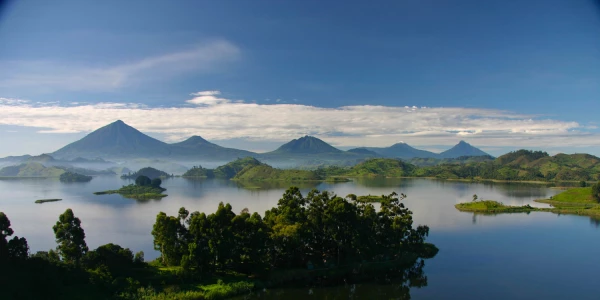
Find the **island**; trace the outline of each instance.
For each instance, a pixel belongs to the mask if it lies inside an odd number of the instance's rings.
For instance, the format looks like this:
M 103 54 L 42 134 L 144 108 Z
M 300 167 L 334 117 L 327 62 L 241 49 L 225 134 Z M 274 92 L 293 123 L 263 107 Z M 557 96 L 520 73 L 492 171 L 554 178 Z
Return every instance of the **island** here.
M 136 178 L 135 184 L 126 185 L 117 190 L 110 190 L 98 192 L 94 192 L 95 195 L 118 194 L 122 195 L 124 197 L 133 199 L 138 200 L 143 200 L 160 199 L 169 195 L 161 193 L 167 190 L 161 187 L 162 181 L 161 179 L 157 178 L 151 180 L 151 179 L 145 176 L 140 176 Z
M 150 179 L 161 178 L 169 178 L 174 176 L 163 171 L 150 167 L 144 167 L 146 168 L 142 168 L 136 172 L 122 175 L 121 176 L 122 179 L 136 179 L 140 176 L 144 176 L 150 178 Z
M 53 202 L 60 201 L 63 199 L 38 199 L 40 200 L 36 200 L 35 203 L 42 204 L 40 203 Z
M 62 182 L 88 182 L 92 180 L 92 176 L 89 176 L 71 172 L 65 172 L 59 176 L 59 180 Z
M 600 217 L 600 182 L 590 187 L 582 187 L 569 189 L 548 199 L 542 199 L 534 200 L 535 202 L 548 204 L 552 207 L 544 208 L 533 207 L 529 205 L 519 206 L 511 206 L 492 200 L 478 200 L 475 194 L 472 202 L 455 204 L 456 209 L 465 212 L 472 212 L 478 214 L 522 213 L 527 213 L 535 211 L 549 212 L 559 214 L 566 214 L 583 215 L 593 217 Z

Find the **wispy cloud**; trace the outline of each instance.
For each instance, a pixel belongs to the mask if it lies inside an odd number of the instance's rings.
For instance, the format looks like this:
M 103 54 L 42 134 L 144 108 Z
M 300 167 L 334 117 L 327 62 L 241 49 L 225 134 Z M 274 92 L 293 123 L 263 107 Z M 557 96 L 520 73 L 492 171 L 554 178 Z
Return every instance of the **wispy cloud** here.
M 0 61 L 0 87 L 33 87 L 46 91 L 60 90 L 83 91 L 104 91 L 116 89 L 142 81 L 162 79 L 192 71 L 199 72 L 209 72 L 217 70 L 222 64 L 237 60 L 240 56 L 240 51 L 237 46 L 225 40 L 214 40 L 183 51 L 145 58 L 135 61 L 116 65 L 104 66 L 75 65 L 63 62 L 51 61 Z
M 591 132 L 577 122 L 560 120 L 499 110 L 455 107 L 443 108 L 406 106 L 402 107 L 365 105 L 328 108 L 296 104 L 259 104 L 227 99 L 218 91 L 202 91 L 191 94 L 193 98 L 184 101 L 195 106 L 151 107 L 133 103 L 70 104 L 66 105 L 27 102 L 15 99 L 8 101 L 0 97 L 0 124 L 36 127 L 45 133 L 88 132 L 114 121 L 120 119 L 145 132 L 163 134 L 168 141 L 177 141 L 193 135 L 200 135 L 210 140 L 243 139 L 253 141 L 284 141 L 308 134 L 320 137 L 337 146 L 361 146 L 365 145 L 386 146 L 402 141 L 415 145 L 448 145 L 456 143 L 461 138 L 477 145 L 495 147 L 569 147 L 600 146 L 600 139 L 597 133 Z

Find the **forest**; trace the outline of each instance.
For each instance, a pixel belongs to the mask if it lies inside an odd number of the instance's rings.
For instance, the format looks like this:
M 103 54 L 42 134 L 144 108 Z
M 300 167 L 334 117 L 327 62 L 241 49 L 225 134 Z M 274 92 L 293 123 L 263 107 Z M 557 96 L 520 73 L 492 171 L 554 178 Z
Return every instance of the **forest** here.
M 427 283 L 423 271 L 423 259 L 435 256 L 438 250 L 434 245 L 424 242 L 430 231 L 427 226 L 413 226 L 412 213 L 402 202 L 406 195 L 394 193 L 380 196 L 378 210 L 369 202 L 357 200 L 357 196 L 340 197 L 329 192 L 313 190 L 305 196 L 296 187 L 290 187 L 283 195 L 276 206 L 265 212 L 264 217 L 244 209 L 236 215 L 230 204 L 220 203 L 214 213 L 191 212 L 182 207 L 173 217 L 160 211 L 153 226 L 154 248 L 160 252 L 160 258 L 146 263 L 143 252 L 134 253 L 129 249 L 111 243 L 89 250 L 82 222 L 70 208 L 60 215 L 53 230 L 57 244 L 56 249 L 30 253 L 26 238 L 14 236 L 8 216 L 0 212 L 0 263 L 4 266 L 0 281 L 7 284 L 2 293 L 10 298 L 81 299 L 219 299 L 269 288 L 285 286 L 319 286 L 378 279 L 399 278 L 410 286 L 423 286 Z

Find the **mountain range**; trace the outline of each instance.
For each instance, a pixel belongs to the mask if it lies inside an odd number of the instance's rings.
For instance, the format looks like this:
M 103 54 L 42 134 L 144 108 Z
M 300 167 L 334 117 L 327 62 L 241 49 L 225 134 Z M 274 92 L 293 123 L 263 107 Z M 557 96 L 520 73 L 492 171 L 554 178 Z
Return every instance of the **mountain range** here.
M 57 159 L 87 159 L 91 158 L 114 159 L 149 158 L 194 161 L 229 161 L 243 157 L 254 157 L 271 162 L 282 161 L 325 160 L 330 161 L 359 160 L 372 157 L 385 157 L 406 159 L 417 158 L 457 158 L 463 156 L 471 156 L 488 155 L 487 153 L 462 141 L 452 148 L 439 154 L 414 148 L 405 143 L 398 143 L 388 147 L 367 147 L 357 148 L 346 151 L 338 149 L 320 139 L 310 136 L 305 136 L 291 141 L 270 152 L 264 153 L 256 153 L 244 150 L 223 147 L 208 141 L 199 136 L 193 136 L 181 142 L 169 144 L 153 138 L 119 120 L 98 129 L 79 140 L 68 145 L 50 154 Z

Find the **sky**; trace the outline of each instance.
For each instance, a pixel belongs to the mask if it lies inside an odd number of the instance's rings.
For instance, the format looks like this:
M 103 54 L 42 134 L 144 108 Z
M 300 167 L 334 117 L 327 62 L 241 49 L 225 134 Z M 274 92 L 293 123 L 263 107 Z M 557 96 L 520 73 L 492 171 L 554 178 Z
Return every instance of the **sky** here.
M 0 2 L 0 156 L 50 153 L 98 128 L 119 119 L 149 135 L 167 142 L 177 142 L 196 134 L 220 145 L 261 152 L 273 150 L 286 141 L 310 134 L 343 149 L 362 146 L 388 146 L 402 141 L 415 147 L 438 152 L 464 140 L 494 155 L 523 148 L 559 152 L 600 154 L 599 114 L 600 108 L 600 2 L 591 0 L 495 1 L 438 1 L 418 0 L 374 1 L 230 1 L 143 1 L 32 0 Z

